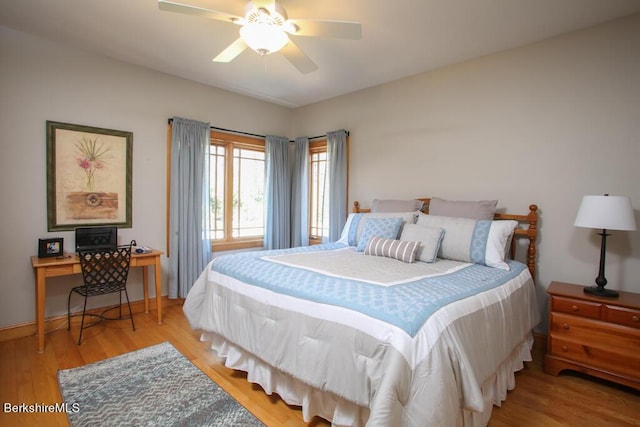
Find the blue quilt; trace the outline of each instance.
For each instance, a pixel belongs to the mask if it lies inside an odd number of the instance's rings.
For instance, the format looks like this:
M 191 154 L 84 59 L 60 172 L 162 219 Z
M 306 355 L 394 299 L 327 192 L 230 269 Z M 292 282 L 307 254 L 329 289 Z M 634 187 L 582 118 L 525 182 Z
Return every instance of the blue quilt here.
M 320 245 L 271 251 L 248 252 L 218 257 L 212 264 L 213 270 L 249 284 L 294 297 L 351 309 L 399 327 L 413 338 L 430 316 L 443 306 L 481 292 L 498 287 L 519 275 L 527 266 L 517 261 L 508 261 L 510 271 L 474 264 L 446 275 L 419 279 L 415 281 L 386 287 L 350 279 L 339 278 L 308 270 L 284 265 L 262 259 L 266 255 L 321 251 L 346 248 L 344 244 L 331 243 Z

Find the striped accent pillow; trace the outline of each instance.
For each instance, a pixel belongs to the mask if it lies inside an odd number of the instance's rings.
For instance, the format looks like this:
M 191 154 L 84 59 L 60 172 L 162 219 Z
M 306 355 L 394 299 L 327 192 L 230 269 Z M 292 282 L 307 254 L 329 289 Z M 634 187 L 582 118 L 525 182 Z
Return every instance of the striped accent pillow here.
M 419 248 L 420 242 L 414 241 L 403 241 L 384 238 L 376 236 L 372 236 L 369 241 L 363 254 L 368 255 L 381 256 L 393 258 L 408 263 L 414 263 L 417 250 Z

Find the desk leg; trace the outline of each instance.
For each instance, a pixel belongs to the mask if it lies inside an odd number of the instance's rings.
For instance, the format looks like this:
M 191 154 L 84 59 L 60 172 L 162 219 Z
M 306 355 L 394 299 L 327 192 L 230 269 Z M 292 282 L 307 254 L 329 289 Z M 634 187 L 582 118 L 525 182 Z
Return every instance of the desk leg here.
M 155 265 L 155 273 L 154 271 L 155 279 L 155 291 L 156 295 L 157 315 L 157 323 L 162 325 L 162 311 L 161 288 L 161 271 L 160 258 L 159 254 L 156 258 L 154 265 Z
M 46 290 L 45 283 L 45 273 L 43 268 L 36 268 L 36 309 L 36 321 L 38 340 L 38 352 L 42 353 L 44 350 L 45 328 L 45 324 L 44 320 L 45 316 L 45 294 Z
M 149 294 L 148 281 L 149 283 L 148 276 L 148 269 L 145 265 L 143 268 L 142 266 L 143 280 L 143 284 L 144 306 L 144 310 L 145 314 L 149 313 Z

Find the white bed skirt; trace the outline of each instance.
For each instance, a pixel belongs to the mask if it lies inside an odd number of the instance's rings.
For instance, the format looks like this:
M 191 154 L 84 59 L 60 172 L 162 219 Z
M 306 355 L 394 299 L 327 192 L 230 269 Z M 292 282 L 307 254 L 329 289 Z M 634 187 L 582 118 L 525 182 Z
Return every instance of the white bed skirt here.
M 287 404 L 301 407 L 304 421 L 309 423 L 315 415 L 331 421 L 333 426 L 365 426 L 369 416 L 369 409 L 356 404 L 329 392 L 318 390 L 267 364 L 257 357 L 212 332 L 204 332 L 201 337 L 201 341 L 210 342 L 210 347 L 224 360 L 227 367 L 246 372 L 248 381 L 260 385 L 268 395 L 277 393 Z M 529 332 L 502 363 L 494 374 L 483 383 L 482 390 L 484 401 L 484 409 L 482 413 L 463 409 L 464 427 L 483 427 L 487 425 L 491 416 L 493 405 L 500 406 L 507 396 L 507 392 L 515 387 L 514 373 L 524 368 L 524 362 L 532 361 L 531 352 L 533 344 L 533 333 Z

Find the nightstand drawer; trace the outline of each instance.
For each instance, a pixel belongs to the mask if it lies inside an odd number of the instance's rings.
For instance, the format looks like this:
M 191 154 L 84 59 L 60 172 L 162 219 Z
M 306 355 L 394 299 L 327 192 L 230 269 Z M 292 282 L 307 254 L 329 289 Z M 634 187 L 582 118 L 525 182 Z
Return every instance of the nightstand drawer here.
M 588 319 L 562 313 L 552 313 L 550 315 L 550 322 L 549 329 L 551 334 L 557 337 L 563 337 L 574 341 L 605 348 L 610 347 L 625 349 L 624 352 L 634 352 L 640 356 L 640 329 L 631 328 L 624 326 L 593 319 Z
M 617 353 L 610 348 L 593 346 L 551 336 L 549 354 L 591 367 L 613 372 L 638 379 L 639 372 L 637 367 L 640 363 L 640 357 L 636 354 L 631 354 Z
M 597 319 L 601 318 L 602 304 L 598 303 L 584 301 L 554 296 L 551 303 L 551 310 L 555 312 L 559 312 L 571 314 L 582 317 Z
M 607 324 L 597 320 L 587 319 L 561 313 L 552 312 L 550 315 L 549 330 L 552 335 L 561 336 L 582 342 L 588 342 L 592 341 L 608 332 Z
M 606 305 L 605 308 L 605 313 L 604 320 L 621 325 L 628 326 L 640 329 L 640 310 L 636 310 L 630 309 L 623 307 L 617 307 Z

